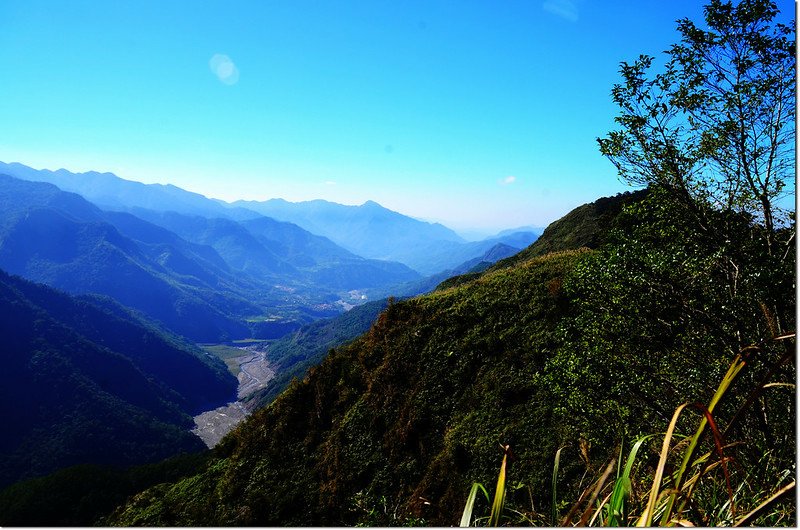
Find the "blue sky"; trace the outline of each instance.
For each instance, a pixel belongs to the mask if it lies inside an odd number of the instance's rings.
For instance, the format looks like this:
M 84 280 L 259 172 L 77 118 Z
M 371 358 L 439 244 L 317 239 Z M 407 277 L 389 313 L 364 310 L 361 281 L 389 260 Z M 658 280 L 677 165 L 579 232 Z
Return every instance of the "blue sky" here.
M 610 89 L 617 80 L 620 61 L 632 61 L 641 53 L 657 55 L 677 39 L 675 19 L 702 20 L 701 1 L 538 0 L 491 2 L 487 0 L 237 1 L 69 1 L 3 0 L 0 4 L 0 160 L 21 162 L 36 168 L 109 171 L 133 180 L 174 184 L 221 200 L 283 198 L 294 201 L 318 198 L 356 205 L 370 199 L 414 217 L 441 221 L 455 229 L 495 230 L 525 225 L 545 225 L 580 204 L 627 188 L 597 149 L 595 139 L 614 127 Z M 778 2 L 787 17 L 794 15 L 793 1 Z

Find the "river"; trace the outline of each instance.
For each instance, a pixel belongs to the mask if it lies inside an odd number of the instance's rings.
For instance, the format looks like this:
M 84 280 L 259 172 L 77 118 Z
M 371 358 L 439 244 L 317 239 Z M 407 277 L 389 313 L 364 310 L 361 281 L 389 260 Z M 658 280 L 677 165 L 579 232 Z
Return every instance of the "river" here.
M 265 387 L 269 381 L 275 377 L 275 372 L 270 366 L 264 351 L 257 351 L 250 347 L 242 347 L 243 355 L 234 359 L 239 365 L 240 371 L 237 377 L 239 382 L 237 393 L 238 400 L 212 410 L 204 412 L 194 417 L 195 427 L 192 432 L 201 438 L 206 445 L 210 448 L 214 447 L 221 439 L 252 412 L 248 409 L 243 400 L 255 392 Z

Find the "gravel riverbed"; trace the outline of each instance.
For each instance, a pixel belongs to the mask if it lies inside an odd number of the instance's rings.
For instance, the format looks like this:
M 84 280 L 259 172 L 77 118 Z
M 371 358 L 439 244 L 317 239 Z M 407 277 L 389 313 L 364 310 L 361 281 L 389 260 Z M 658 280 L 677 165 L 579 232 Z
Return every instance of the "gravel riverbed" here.
M 194 417 L 195 426 L 192 432 L 201 438 L 206 445 L 210 448 L 214 447 L 218 442 L 250 413 L 242 401 L 254 392 L 265 387 L 270 380 L 275 377 L 275 372 L 269 365 L 264 352 L 250 350 L 242 348 L 244 355 L 235 359 L 239 363 L 240 371 L 238 375 L 239 384 L 237 392 L 238 400 L 212 410 L 206 411 Z

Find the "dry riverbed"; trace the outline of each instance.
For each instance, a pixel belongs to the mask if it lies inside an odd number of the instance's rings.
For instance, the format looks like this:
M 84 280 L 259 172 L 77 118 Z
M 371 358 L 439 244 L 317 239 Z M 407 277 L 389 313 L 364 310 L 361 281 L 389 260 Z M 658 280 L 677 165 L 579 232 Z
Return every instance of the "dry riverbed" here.
M 213 447 L 229 432 L 251 412 L 244 405 L 242 400 L 256 391 L 265 387 L 270 380 L 275 377 L 275 372 L 270 366 L 263 351 L 257 351 L 251 347 L 241 348 L 243 356 L 234 358 L 240 369 L 238 376 L 239 383 L 237 393 L 238 400 L 216 409 L 204 412 L 194 417 L 195 427 L 192 432 L 199 436 L 209 448 Z

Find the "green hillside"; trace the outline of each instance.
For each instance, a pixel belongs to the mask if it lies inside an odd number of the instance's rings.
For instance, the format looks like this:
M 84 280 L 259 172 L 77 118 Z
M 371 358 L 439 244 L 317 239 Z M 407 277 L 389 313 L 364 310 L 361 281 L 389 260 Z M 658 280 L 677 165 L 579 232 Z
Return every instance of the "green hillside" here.
M 495 264 L 493 268 L 500 268 L 507 267 L 525 260 L 552 252 L 583 247 L 596 248 L 606 241 L 609 226 L 625 205 L 641 200 L 647 195 L 646 189 L 634 192 L 625 192 L 612 197 L 603 197 L 593 202 L 579 206 L 560 219 L 550 224 L 536 241 L 524 250 Z
M 557 497 L 574 503 L 609 461 L 616 460 L 620 445 L 641 435 L 664 432 L 673 410 L 684 401 L 707 403 L 736 353 L 754 343 L 758 349 L 716 421 L 727 428 L 740 468 L 733 474 L 752 495 L 739 502 L 751 508 L 765 496 L 752 481 L 766 481 L 777 489 L 794 463 L 793 395 L 779 390 L 763 397 L 767 429 L 757 414 L 734 415 L 738 406 L 765 375 L 778 384 L 794 382 L 794 367 L 780 363 L 785 342 L 770 339 L 794 328 L 793 259 L 769 258 L 754 238 L 761 230 L 744 219 L 725 218 L 739 238 L 733 245 L 693 231 L 686 215 L 662 192 L 653 193 L 618 214 L 598 250 L 567 250 L 530 258 L 486 272 L 469 282 L 389 306 L 367 334 L 348 346 L 336 350 L 302 382 L 295 383 L 270 406 L 257 412 L 223 441 L 211 462 L 193 477 L 145 491 L 115 513 L 110 522 L 127 525 L 332 525 L 457 524 L 473 481 L 492 487 L 502 455 L 498 444 L 511 445 L 515 456 L 510 479 L 505 522 L 549 524 L 554 456 L 563 447 Z M 727 275 L 719 260 L 722 254 L 739 264 L 741 284 L 736 294 L 723 289 Z M 656 437 L 638 469 L 643 482 L 651 475 L 660 441 Z M 717 473 L 710 489 L 724 496 L 724 482 Z M 696 417 L 686 416 L 679 425 L 683 433 L 693 428 Z M 560 519 L 571 504 L 555 506 Z M 703 447 L 713 448 L 713 440 L 705 439 Z

